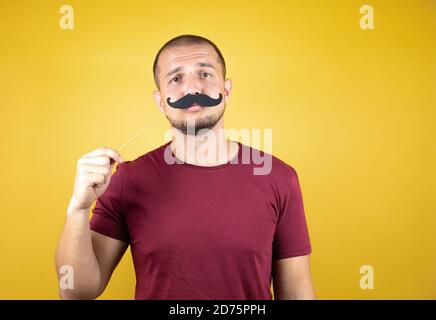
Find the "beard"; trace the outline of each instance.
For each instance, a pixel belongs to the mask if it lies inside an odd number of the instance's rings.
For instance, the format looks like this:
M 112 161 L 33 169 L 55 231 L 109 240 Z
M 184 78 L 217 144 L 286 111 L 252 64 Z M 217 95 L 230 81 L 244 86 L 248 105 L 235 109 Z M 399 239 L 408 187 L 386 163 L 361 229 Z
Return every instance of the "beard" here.
M 221 111 L 217 111 L 212 114 L 210 114 L 203 116 L 198 119 L 192 120 L 194 119 L 186 120 L 178 120 L 172 119 L 166 115 L 167 118 L 173 128 L 177 129 L 186 135 L 188 134 L 193 135 L 197 135 L 201 129 L 212 129 L 219 122 L 223 115 L 225 108 L 225 104 Z

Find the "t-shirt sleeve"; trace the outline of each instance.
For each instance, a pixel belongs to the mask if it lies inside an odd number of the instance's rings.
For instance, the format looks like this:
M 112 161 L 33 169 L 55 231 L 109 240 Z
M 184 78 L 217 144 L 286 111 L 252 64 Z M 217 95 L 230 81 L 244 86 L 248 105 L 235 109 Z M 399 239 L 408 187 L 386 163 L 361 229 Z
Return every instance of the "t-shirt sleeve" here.
M 310 254 L 312 251 L 310 239 L 306 220 L 302 194 L 296 170 L 292 169 L 291 177 L 287 188 L 282 193 L 283 195 L 280 202 L 280 210 L 274 236 L 273 247 L 273 259 L 281 259 Z
M 129 234 L 125 219 L 125 205 L 123 201 L 124 180 L 125 180 L 124 176 L 126 173 L 125 161 L 117 165 L 116 170 L 111 177 L 110 183 L 106 190 L 97 200 L 95 206 L 92 211 L 92 216 L 90 220 L 90 226 L 91 230 L 122 241 L 129 242 Z

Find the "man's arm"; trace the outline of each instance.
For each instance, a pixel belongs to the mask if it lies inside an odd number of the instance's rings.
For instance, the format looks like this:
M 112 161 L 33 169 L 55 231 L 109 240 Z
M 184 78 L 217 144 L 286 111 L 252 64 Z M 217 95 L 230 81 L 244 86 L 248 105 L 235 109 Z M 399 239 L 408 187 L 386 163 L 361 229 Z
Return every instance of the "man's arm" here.
M 273 265 L 273 282 L 274 296 L 275 300 L 293 300 L 302 299 L 307 300 L 316 299 L 312 283 L 310 269 L 310 255 L 274 260 Z
M 111 238 L 90 230 L 88 218 L 88 214 L 84 215 L 78 214 L 67 217 L 58 245 L 56 255 L 56 265 L 58 278 L 62 277 L 60 270 L 63 265 L 67 265 L 72 267 L 73 275 L 73 289 L 59 287 L 59 296 L 63 299 L 95 299 L 103 292 L 107 285 L 114 270 L 128 247 L 128 243 Z
M 116 162 L 121 163 L 122 159 L 119 153 L 112 149 L 104 147 L 95 150 L 83 156 L 78 160 L 73 193 L 67 211 L 67 217 L 57 247 L 55 260 L 59 281 L 65 277 L 64 265 L 71 273 L 69 279 L 74 287 L 61 288 L 59 285 L 59 294 L 62 299 L 95 299 L 103 292 L 110 278 L 112 273 L 129 245 L 125 242 L 105 236 L 90 230 L 89 214 L 90 209 L 95 200 L 105 192 L 110 183 L 112 169 Z

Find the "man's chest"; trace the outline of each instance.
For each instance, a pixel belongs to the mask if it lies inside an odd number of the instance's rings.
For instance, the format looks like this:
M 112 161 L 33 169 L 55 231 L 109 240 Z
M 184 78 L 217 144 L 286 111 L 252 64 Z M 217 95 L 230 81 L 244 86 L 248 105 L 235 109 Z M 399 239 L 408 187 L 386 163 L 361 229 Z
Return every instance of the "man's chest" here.
M 230 185 L 211 182 L 200 184 L 191 184 L 172 186 L 168 186 L 168 192 L 144 192 L 143 196 L 131 206 L 127 214 L 127 223 L 131 239 L 132 250 L 142 255 L 152 254 L 162 252 L 173 252 L 192 257 L 205 255 L 206 251 L 243 255 L 264 255 L 270 253 L 275 230 L 276 216 L 276 206 L 272 197 L 256 186 L 237 183 Z

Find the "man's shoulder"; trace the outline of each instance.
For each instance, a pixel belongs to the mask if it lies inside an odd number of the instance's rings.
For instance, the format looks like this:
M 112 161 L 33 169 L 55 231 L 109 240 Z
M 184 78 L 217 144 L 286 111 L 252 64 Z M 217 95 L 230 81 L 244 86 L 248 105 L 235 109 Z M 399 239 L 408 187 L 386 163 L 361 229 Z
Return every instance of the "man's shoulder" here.
M 297 175 L 296 169 L 291 165 L 284 160 L 277 156 L 272 153 L 272 151 L 268 152 L 262 150 L 242 143 L 242 163 L 247 160 L 249 154 L 249 160 L 255 167 L 270 166 L 271 171 L 267 169 L 263 170 L 266 174 L 264 175 L 266 176 L 281 180 L 283 179 L 289 179 Z

